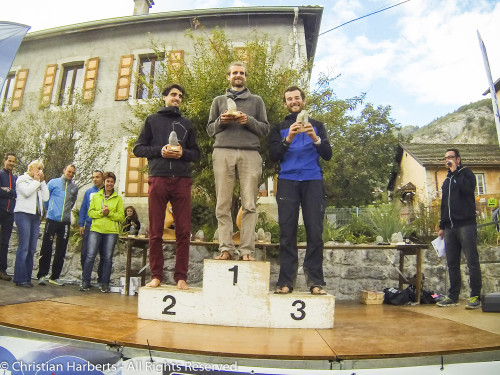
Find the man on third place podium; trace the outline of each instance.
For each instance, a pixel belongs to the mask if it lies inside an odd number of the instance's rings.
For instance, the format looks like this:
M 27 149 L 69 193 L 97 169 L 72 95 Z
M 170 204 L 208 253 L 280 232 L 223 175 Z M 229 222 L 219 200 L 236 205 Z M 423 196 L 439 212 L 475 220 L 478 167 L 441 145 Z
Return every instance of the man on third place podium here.
M 286 294 L 292 292 L 297 275 L 298 265 L 297 232 L 300 206 L 301 207 L 307 238 L 307 247 L 303 266 L 307 285 L 313 295 L 323 295 L 327 292 L 322 288 L 325 284 L 323 273 L 323 242 L 322 237 L 325 208 L 324 192 L 322 172 L 319 162 L 320 157 L 328 161 L 332 156 L 332 150 L 324 127 L 321 122 L 311 119 L 303 121 L 298 121 L 298 115 L 305 108 L 306 100 L 303 90 L 296 86 L 291 86 L 285 90 L 283 98 L 285 106 L 290 113 L 285 117 L 284 121 L 274 126 L 270 132 L 269 147 L 271 160 L 280 162 L 280 172 L 278 177 L 277 190 L 278 218 L 280 229 L 280 271 L 275 294 Z

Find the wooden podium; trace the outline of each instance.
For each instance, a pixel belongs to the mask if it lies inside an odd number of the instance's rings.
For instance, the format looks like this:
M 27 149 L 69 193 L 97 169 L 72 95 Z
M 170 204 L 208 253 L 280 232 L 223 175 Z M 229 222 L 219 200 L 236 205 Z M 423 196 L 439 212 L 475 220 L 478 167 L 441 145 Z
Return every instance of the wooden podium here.
M 229 326 L 282 328 L 305 328 L 320 329 L 333 328 L 335 297 L 331 295 L 312 295 L 308 293 L 294 292 L 289 294 L 279 295 L 269 291 L 270 273 L 270 263 L 255 261 L 204 260 L 203 288 L 191 288 L 187 290 L 180 290 L 173 286 L 161 286 L 157 288 L 139 287 L 138 317 L 142 319 L 160 320 L 173 322 Z

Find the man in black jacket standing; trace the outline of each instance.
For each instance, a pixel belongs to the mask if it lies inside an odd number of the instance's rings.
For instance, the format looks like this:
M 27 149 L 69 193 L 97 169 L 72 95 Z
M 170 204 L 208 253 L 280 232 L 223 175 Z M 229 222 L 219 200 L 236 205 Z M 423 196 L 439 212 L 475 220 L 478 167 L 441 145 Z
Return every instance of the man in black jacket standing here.
M 144 157 L 148 158 L 149 210 L 149 241 L 150 247 L 149 258 L 152 280 L 145 286 L 158 287 L 163 279 L 164 260 L 162 242 L 163 231 L 167 204 L 171 202 L 175 224 L 176 242 L 176 259 L 174 279 L 179 289 L 189 289 L 186 283 L 189 259 L 189 250 L 191 231 L 191 189 L 192 181 L 189 163 L 198 160 L 200 156 L 200 152 L 196 139 L 194 127 L 188 119 L 182 116 L 179 107 L 185 94 L 184 88 L 176 83 L 166 87 L 162 93 L 165 106 L 156 113 L 148 116 L 133 149 L 133 153 L 138 157 Z M 173 131 L 175 131 L 178 145 L 168 143 Z
M 480 298 L 482 283 L 481 272 L 477 247 L 477 231 L 475 198 L 476 178 L 471 170 L 462 166 L 459 151 L 455 149 L 447 149 L 444 160 L 448 170 L 448 174 L 442 186 L 441 217 L 438 236 L 444 237 L 446 255 L 450 281 L 449 295 L 437 303 L 438 307 L 457 306 L 461 287 L 461 272 L 460 267 L 461 251 L 465 255 L 469 272 L 470 297 L 465 309 L 475 309 L 480 307 Z
M 4 168 L 0 172 L 0 224 L 1 228 L 0 239 L 0 279 L 6 281 L 10 281 L 12 277 L 6 274 L 7 264 L 8 248 L 14 221 L 14 210 L 16 198 L 16 184 L 17 176 L 13 175 L 12 172 L 16 164 L 16 155 L 12 153 L 7 153 L 4 158 Z

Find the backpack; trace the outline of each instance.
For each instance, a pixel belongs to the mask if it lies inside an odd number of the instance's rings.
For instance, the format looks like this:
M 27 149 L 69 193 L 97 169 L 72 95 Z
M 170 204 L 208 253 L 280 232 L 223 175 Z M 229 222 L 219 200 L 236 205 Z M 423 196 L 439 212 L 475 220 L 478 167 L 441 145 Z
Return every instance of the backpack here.
M 395 288 L 386 288 L 383 290 L 384 294 L 384 298 L 383 302 L 384 304 L 399 305 L 405 305 L 410 303 L 410 294 L 408 290 L 408 288 L 403 290 Z

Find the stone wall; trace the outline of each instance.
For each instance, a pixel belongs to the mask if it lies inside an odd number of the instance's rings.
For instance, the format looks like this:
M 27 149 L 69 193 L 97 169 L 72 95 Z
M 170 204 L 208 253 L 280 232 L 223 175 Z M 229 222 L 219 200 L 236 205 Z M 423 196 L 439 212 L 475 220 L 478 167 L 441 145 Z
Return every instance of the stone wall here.
M 364 289 L 381 291 L 387 287 L 398 287 L 398 273 L 391 263 L 399 266 L 399 252 L 394 250 L 379 251 L 375 250 L 325 250 L 324 273 L 328 292 L 343 300 L 357 299 L 359 291 Z M 441 294 L 445 294 L 449 285 L 445 259 L 437 257 L 433 249 L 429 249 L 424 251 L 423 270 L 425 276 L 424 289 L 431 290 Z M 500 246 L 481 246 L 479 250 L 483 277 L 483 293 L 500 292 Z M 215 257 L 216 247 L 192 246 L 190 251 L 189 286 L 202 286 L 203 259 Z M 80 283 L 81 279 L 80 252 L 79 244 L 69 244 L 61 279 L 74 283 Z M 126 257 L 126 244 L 120 240 L 116 247 L 113 262 L 112 285 L 119 285 L 119 279 L 125 275 Z M 165 283 L 174 284 L 173 278 L 175 257 L 174 259 L 174 245 L 165 245 Z M 274 288 L 279 272 L 279 258 L 272 254 L 267 254 L 267 259 L 271 264 L 271 276 L 270 289 Z M 17 236 L 14 231 L 11 240 L 8 257 L 8 273 L 12 275 L 14 268 L 15 254 L 17 246 Z M 405 276 L 409 278 L 415 274 L 416 256 L 407 256 L 405 260 Z M 462 261 L 462 298 L 468 297 L 468 276 L 464 258 Z M 296 290 L 307 291 L 302 267 L 299 267 Z M 133 269 L 141 269 L 141 251 L 136 250 L 132 262 Z M 36 252 L 33 275 L 35 278 L 38 267 L 39 251 Z M 305 250 L 299 250 L 299 266 L 303 261 Z M 262 259 L 263 254 L 259 249 L 256 255 L 258 260 Z M 93 283 L 96 282 L 96 273 L 93 272 Z M 38 249 L 40 249 L 41 239 L 39 239 Z M 386 257 L 385 253 L 389 255 L 391 261 Z M 98 269 L 96 261 L 94 270 Z

